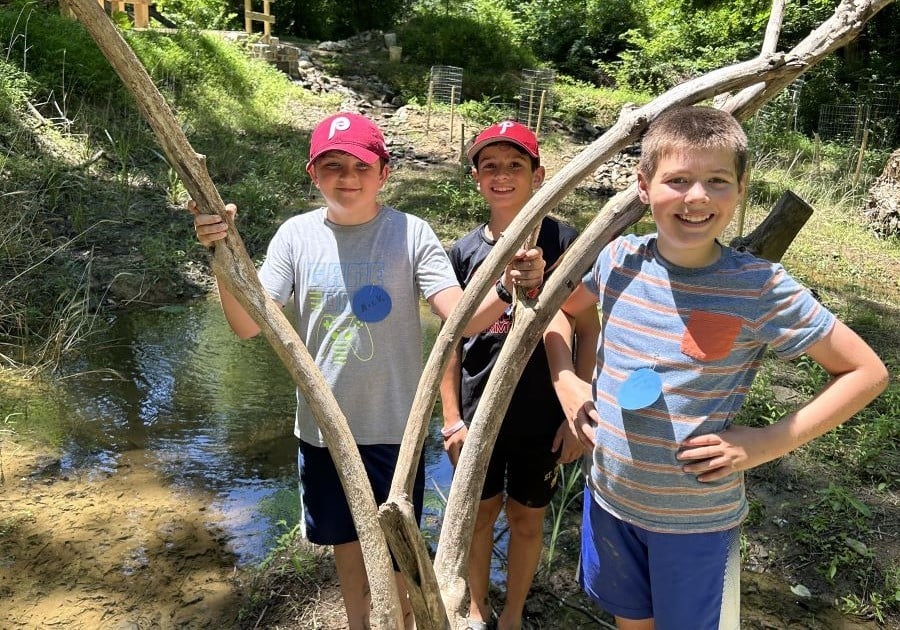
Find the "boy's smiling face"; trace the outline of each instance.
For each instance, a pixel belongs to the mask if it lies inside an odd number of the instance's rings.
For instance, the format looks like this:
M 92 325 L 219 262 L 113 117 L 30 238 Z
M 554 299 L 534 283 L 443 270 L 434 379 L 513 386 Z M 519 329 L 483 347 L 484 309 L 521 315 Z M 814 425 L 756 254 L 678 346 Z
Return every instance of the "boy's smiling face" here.
M 327 152 L 316 158 L 315 162 L 309 166 L 308 170 L 314 184 L 321 192 L 327 203 L 329 219 L 338 224 L 357 224 L 366 222 L 374 217 L 379 207 L 376 197 L 387 179 L 390 167 L 382 167 L 378 159 L 369 164 L 354 156 L 343 151 L 334 150 Z
M 735 157 L 732 151 L 724 149 L 696 149 L 686 148 L 663 156 L 659 161 L 654 175 L 648 181 L 644 174 L 638 173 L 638 189 L 641 200 L 649 205 L 658 231 L 658 247 L 661 255 L 674 264 L 685 267 L 704 267 L 718 260 L 720 252 L 715 240 L 730 222 L 745 187 L 745 179 L 738 179 L 736 172 Z
M 533 171 L 531 158 L 514 144 L 506 142 L 498 142 L 485 146 L 477 155 L 478 162 L 473 169 L 473 176 L 479 191 L 488 203 L 492 211 L 506 211 L 517 213 L 527 202 L 535 189 L 542 184 L 544 177 L 544 169 L 541 165 Z

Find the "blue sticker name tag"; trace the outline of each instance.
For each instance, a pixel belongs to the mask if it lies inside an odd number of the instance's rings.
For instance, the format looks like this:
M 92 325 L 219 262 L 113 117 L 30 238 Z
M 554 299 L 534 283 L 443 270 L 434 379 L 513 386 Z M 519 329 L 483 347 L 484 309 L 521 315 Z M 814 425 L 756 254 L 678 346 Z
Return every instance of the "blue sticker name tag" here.
M 622 409 L 635 410 L 644 408 L 654 403 L 659 397 L 662 391 L 662 379 L 656 372 L 649 368 L 641 368 L 631 373 L 619 389 L 617 396 L 617 402 Z
M 351 307 L 354 314 L 359 320 L 369 323 L 373 323 L 378 322 L 384 319 L 390 314 L 392 307 L 392 301 L 390 296 L 382 287 L 375 285 L 368 285 L 357 290 L 354 294 L 351 301 Z

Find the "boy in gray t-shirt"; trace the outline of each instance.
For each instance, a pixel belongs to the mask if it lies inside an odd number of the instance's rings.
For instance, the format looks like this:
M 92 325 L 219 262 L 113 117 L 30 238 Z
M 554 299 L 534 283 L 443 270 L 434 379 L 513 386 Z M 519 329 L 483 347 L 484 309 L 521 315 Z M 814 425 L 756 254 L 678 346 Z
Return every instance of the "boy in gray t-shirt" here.
M 387 498 L 404 429 L 422 368 L 422 352 L 418 300 L 421 293 L 436 314 L 445 320 L 463 294 L 449 261 L 435 234 L 423 220 L 377 203 L 376 197 L 389 176 L 389 154 L 379 127 L 365 117 L 349 112 L 326 117 L 312 132 L 307 171 L 324 198 L 327 206 L 289 219 L 276 231 L 259 274 L 262 285 L 275 301 L 285 306 L 292 294 L 297 313 L 295 327 L 325 377 L 349 423 L 379 504 Z M 298 395 L 295 433 L 300 440 L 301 503 L 307 539 L 314 543 L 332 545 L 350 629 L 368 627 L 370 599 L 362 552 L 339 478 L 320 431 L 304 399 Z M 508 292 L 516 284 L 531 289 L 542 282 L 544 262 L 539 250 L 520 251 L 500 281 Z M 218 287 L 226 320 L 241 339 L 257 335 L 259 327 L 221 283 Z M 493 324 L 507 305 L 493 292 L 489 293 L 462 334 L 471 335 Z M 190 203 L 198 239 L 207 247 L 226 236 L 227 226 L 218 215 L 196 215 L 196 204 Z M 420 477 L 414 498 L 417 516 L 421 514 L 424 480 Z M 407 627 L 413 627 L 412 612 L 405 596 L 401 596 Z

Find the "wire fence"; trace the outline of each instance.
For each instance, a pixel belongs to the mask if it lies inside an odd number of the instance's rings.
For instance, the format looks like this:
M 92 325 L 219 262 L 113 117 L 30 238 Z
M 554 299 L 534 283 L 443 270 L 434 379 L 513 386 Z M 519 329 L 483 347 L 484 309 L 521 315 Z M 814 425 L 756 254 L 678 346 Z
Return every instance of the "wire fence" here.
M 818 134 L 822 140 L 855 144 L 860 144 L 864 136 L 867 136 L 869 145 L 875 148 L 890 148 L 895 145 L 898 134 L 898 116 L 900 116 L 900 92 L 895 86 L 869 83 L 862 87 L 855 103 L 845 104 L 830 104 L 819 106 Z
M 432 66 L 430 74 L 429 91 L 429 97 L 432 102 L 449 105 L 459 105 L 461 101 L 462 86 L 463 78 L 463 68 L 452 66 Z
M 522 75 L 518 112 L 518 121 L 524 124 L 537 133 L 541 131 L 545 118 L 545 113 L 551 110 L 553 105 L 553 87 L 555 80 L 555 71 L 547 69 L 524 69 Z

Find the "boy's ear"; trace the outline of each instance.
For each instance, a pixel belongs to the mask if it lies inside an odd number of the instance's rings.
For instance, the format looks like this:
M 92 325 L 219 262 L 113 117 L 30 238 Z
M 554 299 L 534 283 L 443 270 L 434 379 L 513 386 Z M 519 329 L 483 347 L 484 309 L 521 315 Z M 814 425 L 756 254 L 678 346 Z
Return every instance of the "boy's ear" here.
M 381 171 L 380 178 L 380 182 L 382 186 L 386 183 L 390 172 L 390 165 L 385 164 Z
M 637 181 L 638 191 L 639 197 L 642 203 L 649 205 L 649 184 L 646 179 L 644 175 L 641 171 L 637 171 Z
M 739 195 L 742 196 L 746 193 L 748 184 L 749 174 L 746 170 L 739 181 Z
M 532 187 L 532 192 L 536 191 L 543 184 L 546 172 L 544 166 L 540 166 L 533 172 Z

